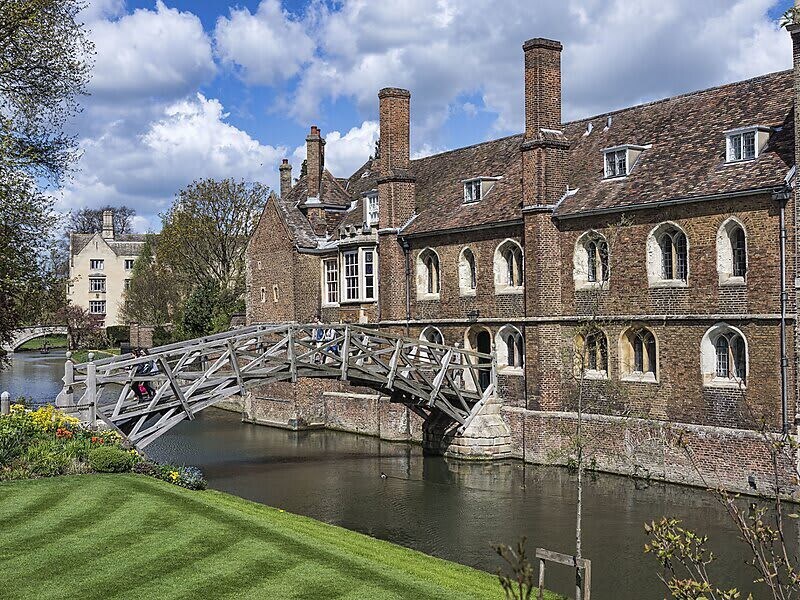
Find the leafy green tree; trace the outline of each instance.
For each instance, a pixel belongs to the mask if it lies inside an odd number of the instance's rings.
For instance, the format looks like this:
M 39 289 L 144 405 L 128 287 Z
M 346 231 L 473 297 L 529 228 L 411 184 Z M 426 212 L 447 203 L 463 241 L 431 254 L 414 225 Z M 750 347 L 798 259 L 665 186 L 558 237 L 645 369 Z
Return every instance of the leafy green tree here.
M 124 316 L 126 321 L 158 326 L 174 323 L 181 299 L 180 290 L 171 271 L 157 257 L 159 245 L 157 235 L 147 235 L 141 253 L 134 264 L 129 289 L 125 292 L 124 305 Z
M 215 282 L 206 281 L 193 289 L 189 295 L 184 306 L 181 328 L 181 335 L 188 338 L 199 337 L 213 332 L 213 320 L 219 297 L 219 287 Z
M 133 232 L 132 218 L 136 215 L 135 209 L 124 205 L 117 207 L 107 205 L 99 208 L 92 208 L 84 207 L 71 214 L 67 228 L 69 233 L 94 233 L 102 231 L 103 223 L 103 219 L 102 215 L 105 210 L 114 210 L 113 218 L 115 234 L 125 234 Z

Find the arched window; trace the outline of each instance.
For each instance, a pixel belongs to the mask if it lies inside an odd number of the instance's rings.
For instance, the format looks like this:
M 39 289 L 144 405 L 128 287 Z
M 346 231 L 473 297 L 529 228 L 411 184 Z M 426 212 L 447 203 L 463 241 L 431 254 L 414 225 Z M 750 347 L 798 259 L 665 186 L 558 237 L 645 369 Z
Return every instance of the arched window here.
M 701 368 L 705 385 L 742 386 L 746 383 L 748 365 L 748 353 L 746 339 L 740 330 L 721 322 L 708 330 L 703 337 L 701 344 Z
M 477 274 L 475 257 L 473 251 L 469 248 L 464 248 L 461 253 L 459 259 L 459 288 L 461 295 L 474 295 L 477 285 Z
M 673 223 L 665 223 L 658 226 L 650 233 L 647 243 L 647 257 L 648 279 L 651 286 L 658 286 L 661 281 L 669 285 L 687 283 L 689 273 L 688 250 L 688 240 L 684 231 Z
M 511 325 L 507 325 L 499 330 L 496 340 L 497 356 L 498 367 L 520 370 L 524 369 L 525 356 L 524 339 L 519 329 Z
M 719 283 L 724 284 L 739 284 L 744 283 L 748 268 L 747 251 L 747 242 L 745 230 L 741 223 L 736 218 L 730 218 L 723 223 L 717 235 L 717 265 L 719 276 Z
M 439 344 L 443 344 L 443 336 L 441 332 L 438 328 L 431 326 L 427 327 L 421 332 L 420 339 L 432 343 Z
M 576 347 L 578 351 L 577 364 L 581 366 L 583 375 L 588 377 L 603 378 L 607 377 L 609 369 L 608 364 L 608 344 L 606 334 L 599 330 L 595 330 L 583 335 L 578 336 Z
M 650 381 L 656 381 L 658 373 L 658 356 L 656 338 L 650 330 L 644 327 L 632 327 L 623 333 L 620 346 L 621 372 L 624 379 Z
M 499 245 L 495 253 L 494 267 L 496 292 L 511 291 L 521 291 L 524 279 L 523 258 L 521 246 L 516 242 L 512 240 L 507 240 Z
M 417 264 L 417 288 L 419 297 L 438 297 L 440 290 L 440 267 L 439 258 L 435 251 L 427 247 L 419 254 Z
M 610 276 L 609 263 L 609 253 L 608 244 L 604 236 L 594 231 L 588 231 L 579 237 L 576 243 L 573 261 L 573 273 L 576 289 L 595 288 L 600 286 L 608 281 Z

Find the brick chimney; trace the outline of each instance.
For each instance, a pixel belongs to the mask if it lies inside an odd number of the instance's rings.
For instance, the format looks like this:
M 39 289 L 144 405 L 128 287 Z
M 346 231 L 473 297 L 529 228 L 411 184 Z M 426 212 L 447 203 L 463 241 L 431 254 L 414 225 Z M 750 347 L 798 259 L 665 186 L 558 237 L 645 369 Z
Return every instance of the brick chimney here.
M 285 198 L 292 188 L 292 167 L 288 160 L 284 158 L 279 168 L 280 176 L 280 194 L 281 198 Z
M 526 314 L 533 316 L 556 316 L 562 313 L 561 287 L 562 267 L 559 229 L 553 217 L 554 207 L 566 192 L 569 143 L 561 130 L 561 42 L 535 37 L 523 43 L 524 59 L 525 132 L 521 148 L 522 160 L 525 273 L 525 292 Z M 526 384 L 528 388 L 529 409 L 563 410 L 560 383 L 565 367 L 558 351 L 540 352 L 536 349 L 558 347 L 562 333 L 558 324 L 542 322 L 526 328 L 529 359 L 526 363 Z
M 382 227 L 399 228 L 412 217 L 415 211 L 415 183 L 410 171 L 410 92 L 404 89 L 394 88 L 383 88 L 379 93 L 380 146 L 379 177 L 379 221 Z
M 324 150 L 325 140 L 321 137 L 319 128 L 316 126 L 311 126 L 310 132 L 306 139 L 307 145 L 307 196 L 310 198 L 319 198 L 321 177 L 324 169 Z
M 102 232 L 101 234 L 103 239 L 113 240 L 115 236 L 113 218 L 113 210 L 108 209 L 103 211 L 102 216 Z
M 410 169 L 410 91 L 397 88 L 384 88 L 378 93 L 380 130 L 379 150 L 380 154 L 378 186 L 379 216 L 379 228 L 378 232 L 380 253 L 379 270 L 379 313 L 382 319 L 407 319 L 406 305 L 408 280 L 402 274 L 406 272 L 406 256 L 398 235 L 398 229 L 407 223 L 415 213 L 415 181 Z

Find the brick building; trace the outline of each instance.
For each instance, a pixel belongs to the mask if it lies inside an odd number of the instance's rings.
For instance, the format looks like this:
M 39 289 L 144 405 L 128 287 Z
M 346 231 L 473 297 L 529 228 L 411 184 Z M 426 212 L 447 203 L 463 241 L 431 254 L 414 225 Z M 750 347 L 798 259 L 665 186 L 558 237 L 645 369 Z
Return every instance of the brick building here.
M 410 92 L 390 87 L 379 91 L 380 151 L 348 178 L 338 178 L 325 169 L 325 141 L 315 126 L 307 138 L 307 173 L 293 184 L 289 162 L 281 166 L 281 190 L 269 201 L 248 251 L 248 321 L 358 322 L 497 354 L 504 417 L 512 432 L 515 455 L 534 462 L 567 462 L 579 388 L 587 416 L 586 430 L 598 468 L 691 483 L 702 482 L 686 460 L 686 443 L 706 476 L 734 489 L 745 488 L 748 474 L 766 478 L 770 467 L 758 430 L 762 421 L 771 432 L 795 431 L 797 390 L 795 273 L 798 263 L 794 182 L 795 106 L 800 88 L 800 31 L 792 32 L 795 69 L 565 123 L 561 119 L 561 43 L 537 38 L 524 43 L 525 132 L 412 161 L 409 154 Z M 365 391 L 316 381 L 258 389 L 246 402 L 251 419 L 285 426 L 324 425 L 400 439 L 420 439 L 419 418 Z

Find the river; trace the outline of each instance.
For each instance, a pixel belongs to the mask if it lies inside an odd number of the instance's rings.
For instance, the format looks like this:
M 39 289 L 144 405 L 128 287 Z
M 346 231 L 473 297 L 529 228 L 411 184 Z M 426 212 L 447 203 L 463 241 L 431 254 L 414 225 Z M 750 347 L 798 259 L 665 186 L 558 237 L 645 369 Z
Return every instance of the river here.
M 416 445 L 383 441 L 366 436 L 321 430 L 297 432 L 241 423 L 239 414 L 209 408 L 193 422 L 184 421 L 150 446 L 147 453 L 159 460 L 202 467 L 211 487 L 478 568 L 493 572 L 500 564 L 489 544 L 493 542 L 513 543 L 527 535 L 530 555 L 536 546 L 570 554 L 574 549 L 576 476 L 561 468 L 525 465 L 518 461 L 482 464 L 425 456 Z M 658 579 L 659 568 L 653 556 L 643 554 L 644 523 L 664 515 L 680 518 L 686 526 L 709 535 L 717 559 L 708 569 L 721 586 L 751 590 L 752 568 L 745 565 L 746 553 L 723 509 L 707 491 L 666 484 L 649 484 L 628 478 L 603 474 L 585 477 L 583 524 L 584 556 L 592 561 L 594 599 L 635 600 L 666 597 L 665 591 Z M 0 372 L 0 388 L 42 399 L 60 388 L 59 378 L 63 375 L 63 355 L 14 354 L 10 370 Z M 563 593 L 572 592 L 571 575 L 566 567 L 548 567 L 547 586 Z

